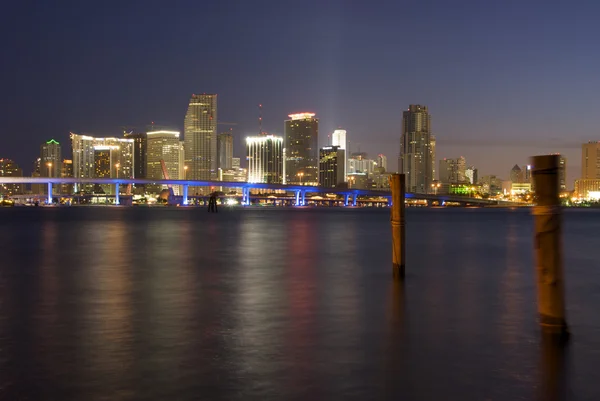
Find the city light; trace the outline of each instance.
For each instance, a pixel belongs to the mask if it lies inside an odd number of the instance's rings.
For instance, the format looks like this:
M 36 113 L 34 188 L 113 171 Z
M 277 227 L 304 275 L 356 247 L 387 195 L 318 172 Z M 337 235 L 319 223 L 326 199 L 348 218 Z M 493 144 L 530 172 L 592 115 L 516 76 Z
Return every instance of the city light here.
M 314 117 L 315 115 L 315 113 L 305 112 L 301 112 L 303 113 L 299 113 L 289 114 L 288 116 L 291 120 L 310 119 Z

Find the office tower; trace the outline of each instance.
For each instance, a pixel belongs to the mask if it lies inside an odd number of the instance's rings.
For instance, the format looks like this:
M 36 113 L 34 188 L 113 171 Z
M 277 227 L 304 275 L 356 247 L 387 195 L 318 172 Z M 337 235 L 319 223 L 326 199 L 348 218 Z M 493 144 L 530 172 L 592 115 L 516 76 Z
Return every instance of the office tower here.
M 346 135 L 347 131 L 342 129 L 335 129 L 332 135 L 332 142 L 331 146 L 336 146 L 340 148 L 338 149 L 346 150 Z
M 134 139 L 109 137 L 107 138 L 70 133 L 73 156 L 73 177 L 78 178 L 133 178 L 134 166 Z M 94 186 L 85 184 L 80 186 L 76 185 L 74 188 L 75 192 L 86 191 L 91 191 Z
M 600 141 L 596 142 L 591 141 L 587 143 L 582 145 L 582 162 L 581 179 L 600 179 Z
M 454 183 L 458 183 L 458 171 L 457 164 L 455 159 L 449 159 L 445 158 L 439 161 L 439 167 L 438 174 L 440 182 L 445 184 Z
M 22 169 L 11 159 L 0 159 L 0 177 L 22 177 L 23 173 Z M 15 195 L 19 195 L 24 193 L 24 188 L 23 184 L 0 184 L 0 195 L 8 196 Z
M 432 133 L 430 143 L 431 155 L 432 173 L 431 178 L 432 176 L 432 181 L 435 180 L 436 174 L 436 167 L 435 162 L 436 158 L 436 154 L 435 150 L 436 146 L 436 139 L 434 135 Z
M 148 179 L 159 180 L 167 179 L 164 174 L 162 166 L 163 160 L 168 178 L 172 180 L 184 179 L 185 174 L 184 163 L 184 148 L 183 144 L 180 140 L 180 132 L 176 131 L 159 130 L 146 133 L 147 137 L 146 141 L 147 153 L 146 159 L 147 161 L 146 173 Z M 151 192 L 158 192 L 161 188 L 157 186 L 151 186 L 146 189 Z M 175 193 L 179 194 L 179 186 L 173 188 Z M 164 184 L 161 189 L 167 188 Z
M 124 137 L 128 139 L 132 139 L 134 142 L 133 153 L 134 165 L 133 174 L 133 178 L 146 178 L 146 173 L 147 163 L 146 159 L 147 149 L 147 137 L 146 133 L 141 133 L 125 132 Z
M 43 177 L 48 177 L 59 178 L 62 168 L 61 164 L 62 160 L 61 153 L 61 148 L 59 142 L 52 139 L 41 145 L 40 150 L 41 165 L 40 166 L 40 175 Z
M 183 144 L 180 140 L 180 132 L 175 131 L 160 130 L 146 133 L 147 137 L 146 143 L 147 151 L 146 161 L 147 161 L 146 173 L 148 179 L 161 180 L 167 179 L 164 175 L 161 161 L 164 161 L 165 167 L 167 172 L 168 178 L 173 180 L 184 179 L 184 148 Z
M 347 161 L 348 171 L 347 169 L 348 174 L 364 173 L 369 175 L 374 173 L 377 166 L 377 161 L 366 158 L 366 153 L 354 153 Z
M 289 115 L 290 119 L 285 121 L 284 125 L 285 145 L 285 183 L 290 184 L 318 185 L 318 179 L 319 159 L 318 136 L 318 119 L 314 117 L 315 113 L 298 113 Z
M 562 191 L 566 191 L 566 171 L 567 161 L 566 157 L 562 156 L 560 156 L 559 161 L 559 190 Z
M 513 168 L 511 169 L 510 174 L 510 181 L 513 183 L 523 183 L 524 179 L 524 175 L 522 170 L 519 166 L 515 164 Z
M 342 129 L 338 129 L 333 131 L 332 138 L 332 146 L 338 146 L 340 150 L 344 150 L 345 155 L 347 151 L 347 147 L 346 136 L 347 131 Z M 344 182 L 347 181 L 346 174 L 347 176 L 347 160 L 344 160 L 343 166 L 343 172 Z
M 193 94 L 190 100 L 184 122 L 184 136 L 185 164 L 188 168 L 187 175 L 189 180 L 213 180 L 217 179 L 217 127 L 217 94 Z
M 381 154 L 379 154 L 377 158 L 377 167 L 380 167 L 378 168 L 383 169 L 383 173 L 387 171 L 387 158 L 385 155 Z
M 279 184 L 283 183 L 283 138 L 278 136 L 268 135 L 246 137 L 247 156 L 248 162 L 248 182 L 253 183 L 272 183 Z
M 328 146 L 320 149 L 319 170 L 319 185 L 328 188 L 334 188 L 345 181 L 344 167 L 346 163 L 345 150 L 337 146 Z
M 241 159 L 236 157 L 233 157 L 232 160 L 232 169 L 240 169 L 241 167 Z
M 69 159 L 65 159 L 62 161 L 61 178 L 73 178 L 73 161 Z M 73 194 L 73 184 L 69 184 L 63 183 L 60 187 L 61 194 L 68 195 Z
M 223 170 L 227 170 L 232 169 L 233 149 L 233 137 L 231 133 L 226 132 L 219 134 L 217 139 L 218 159 L 218 163 L 217 167 Z
M 473 166 L 471 166 L 466 169 L 465 173 L 466 179 L 470 184 L 477 184 L 478 182 L 478 170 Z
M 402 134 L 399 161 L 399 172 L 405 174 L 406 182 L 406 191 L 416 193 L 428 193 L 433 177 L 433 159 L 431 143 L 431 122 L 427 107 L 419 105 L 410 105 L 408 110 L 403 112 Z

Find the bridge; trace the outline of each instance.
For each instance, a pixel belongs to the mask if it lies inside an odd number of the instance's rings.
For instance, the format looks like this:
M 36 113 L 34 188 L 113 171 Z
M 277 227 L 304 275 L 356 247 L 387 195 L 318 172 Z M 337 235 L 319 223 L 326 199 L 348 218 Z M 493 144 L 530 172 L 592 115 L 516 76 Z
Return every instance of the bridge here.
M 242 205 L 250 205 L 250 189 L 281 190 L 295 193 L 295 205 L 300 206 L 306 205 L 306 194 L 332 194 L 343 196 L 345 206 L 349 205 L 352 198 L 352 205 L 356 207 L 358 197 L 374 198 L 378 197 L 387 199 L 390 204 L 392 192 L 352 188 L 330 188 L 314 186 L 257 183 L 205 180 L 166 180 L 115 178 L 59 178 L 37 177 L 0 177 L 0 184 L 35 184 L 47 186 L 47 197 L 48 203 L 52 203 L 53 198 L 52 191 L 54 185 L 66 184 L 81 185 L 89 184 L 112 185 L 115 189 L 115 203 L 120 205 L 120 186 L 132 184 L 145 185 L 162 185 L 181 186 L 183 190 L 183 205 L 188 205 L 188 187 L 211 187 L 242 188 Z M 484 206 L 501 205 L 510 206 L 515 204 L 511 202 L 467 197 L 463 196 L 440 194 L 420 194 L 406 193 L 406 199 L 436 201 L 440 204 L 452 202 L 464 205 Z

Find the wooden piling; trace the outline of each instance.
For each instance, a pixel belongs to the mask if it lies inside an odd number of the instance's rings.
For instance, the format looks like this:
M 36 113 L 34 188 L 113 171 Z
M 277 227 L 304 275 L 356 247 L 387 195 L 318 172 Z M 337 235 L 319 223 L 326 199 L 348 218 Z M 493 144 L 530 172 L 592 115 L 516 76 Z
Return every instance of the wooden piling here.
M 393 277 L 399 279 L 403 279 L 405 275 L 405 174 L 392 174 L 390 177 L 390 185 L 392 193 L 391 216 L 393 260 Z
M 535 188 L 535 199 L 536 205 L 533 209 L 535 233 L 534 246 L 536 270 L 538 309 L 541 328 L 544 333 L 561 336 L 568 337 L 568 328 L 565 316 L 564 284 L 563 273 L 562 244 L 562 224 L 559 194 L 559 179 L 558 175 L 559 155 L 545 155 L 532 157 L 533 168 L 532 172 Z

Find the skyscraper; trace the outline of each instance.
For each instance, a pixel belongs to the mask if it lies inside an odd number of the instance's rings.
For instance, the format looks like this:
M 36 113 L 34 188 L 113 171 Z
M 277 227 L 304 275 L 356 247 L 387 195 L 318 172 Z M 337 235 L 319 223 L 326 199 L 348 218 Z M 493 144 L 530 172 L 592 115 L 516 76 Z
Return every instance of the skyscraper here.
M 133 139 L 134 143 L 133 157 L 134 161 L 133 178 L 146 178 L 146 172 L 147 164 L 146 160 L 147 146 L 147 138 L 146 133 L 141 133 L 125 132 L 124 137 L 128 139 Z
M 53 139 L 52 139 L 41 145 L 40 150 L 41 163 L 40 170 L 40 175 L 43 177 L 48 177 L 59 178 L 62 170 L 62 165 L 61 148 L 59 142 Z
M 73 164 L 72 160 L 68 159 L 64 159 L 62 162 L 61 178 L 73 178 Z M 69 184 L 63 183 L 61 186 L 61 193 L 66 195 L 73 194 L 73 184 Z
M 319 185 L 328 188 L 334 188 L 345 181 L 344 167 L 346 163 L 345 150 L 340 148 L 339 146 L 328 146 L 320 149 L 319 174 Z
M 184 179 L 184 148 L 183 144 L 180 140 L 180 132 L 176 131 L 159 130 L 146 133 L 147 137 L 147 166 L 146 171 L 148 179 L 160 180 L 165 179 L 162 168 L 162 160 L 165 165 L 169 179 Z M 154 186 L 153 190 L 157 191 L 160 189 Z M 178 188 L 173 189 L 178 191 Z
M 587 143 L 582 145 L 582 166 L 581 179 L 600 179 L 600 141 L 596 142 L 591 141 Z
M 431 143 L 431 127 L 430 116 L 426 106 L 416 105 L 410 105 L 408 110 L 403 112 L 403 118 L 402 133 L 399 162 L 399 172 L 406 174 L 406 188 L 407 192 L 420 193 L 426 193 L 430 190 L 430 185 L 433 179 L 433 159 Z
M 510 181 L 513 183 L 523 183 L 524 181 L 524 176 L 523 171 L 516 163 L 511 170 L 510 173 Z
M 274 183 L 279 184 L 283 182 L 283 138 L 278 136 L 268 135 L 259 135 L 246 138 L 248 165 L 248 182 L 253 183 Z
M 379 154 L 377 160 L 377 167 L 381 168 L 384 172 L 387 171 L 387 158 L 385 155 L 381 154 Z
M 297 113 L 288 115 L 290 119 L 285 121 L 284 125 L 285 141 L 285 183 L 290 184 L 318 185 L 319 158 L 318 137 L 318 124 L 319 122 L 314 113 Z
M 217 94 L 193 94 L 190 100 L 184 122 L 184 137 L 185 163 L 188 168 L 187 177 L 191 180 L 206 180 L 217 179 L 217 166 L 218 162 L 217 145 Z
M 218 167 L 222 170 L 227 170 L 232 169 L 233 147 L 233 137 L 231 133 L 227 132 L 219 134 L 217 139 L 218 159 Z
M 23 173 L 22 169 L 11 159 L 0 159 L 0 177 L 22 177 Z M 18 195 L 24 193 L 24 188 L 23 184 L 0 184 L 0 195 Z
M 340 148 L 338 149 L 346 150 L 346 130 L 340 129 L 335 129 L 332 135 L 332 145 L 330 146 L 336 146 Z
M 559 161 L 559 190 L 562 191 L 566 191 L 566 169 L 567 161 L 566 157 L 562 156 L 560 156 Z

